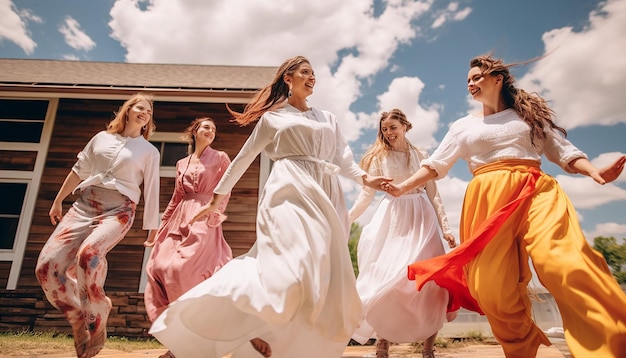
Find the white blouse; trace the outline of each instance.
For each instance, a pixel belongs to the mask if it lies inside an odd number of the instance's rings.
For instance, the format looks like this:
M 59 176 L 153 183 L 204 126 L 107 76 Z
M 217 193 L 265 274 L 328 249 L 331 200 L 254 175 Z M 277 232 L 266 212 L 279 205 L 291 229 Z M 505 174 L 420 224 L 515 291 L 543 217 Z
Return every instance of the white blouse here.
M 587 158 L 586 154 L 577 148 L 558 131 L 548 127 L 544 129 L 546 139 L 535 138 L 536 147 L 532 145 L 530 138 L 530 128 L 512 108 L 484 117 L 469 115 L 460 119 L 453 123 L 445 137 L 430 158 L 424 160 L 421 165 L 430 167 L 438 173 L 438 178 L 444 177 L 457 160 L 461 158 L 467 161 L 471 172 L 483 165 L 502 160 L 517 159 L 532 160 L 541 163 L 541 157 L 544 153 L 547 159 L 557 164 L 568 173 L 576 173 L 569 165 L 574 159 Z
M 326 163 L 328 170 L 340 174 L 361 184 L 362 178 L 366 173 L 353 161 L 353 154 L 343 136 L 335 116 L 330 112 L 318 110 L 314 108 L 303 113 L 289 105 L 280 109 L 267 112 L 260 118 L 250 136 L 223 176 L 213 193 L 224 194 L 230 192 L 252 162 L 260 152 L 264 152 L 271 160 L 275 161 L 285 158 L 302 159 Z
M 132 138 L 123 136 L 119 134 L 102 131 L 94 136 L 77 156 L 78 158 L 72 169 L 82 181 L 73 191 L 90 186 L 96 186 L 104 188 L 117 190 L 135 203 L 139 202 L 141 194 L 140 184 L 144 183 L 144 205 L 143 226 L 144 230 L 158 229 L 159 223 L 159 163 L 160 155 L 157 149 L 142 136 Z

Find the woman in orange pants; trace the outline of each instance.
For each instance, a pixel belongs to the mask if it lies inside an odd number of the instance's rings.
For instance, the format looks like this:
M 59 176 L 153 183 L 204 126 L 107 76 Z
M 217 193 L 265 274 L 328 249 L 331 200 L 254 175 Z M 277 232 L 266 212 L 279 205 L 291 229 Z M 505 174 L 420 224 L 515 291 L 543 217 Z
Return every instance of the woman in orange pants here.
M 455 122 L 433 155 L 422 162 L 422 167 L 411 177 L 399 184 L 383 183 L 383 189 L 396 196 L 431 179 L 443 177 L 460 157 L 467 161 L 474 175 L 467 188 L 461 221 L 461 246 L 448 254 L 409 265 L 409 279 L 415 279 L 419 290 L 427 281 L 433 281 L 452 292 L 451 309 L 461 306 L 485 314 L 507 357 L 535 357 L 540 344 L 550 345 L 550 341 L 532 320 L 531 303 L 526 289 L 532 274 L 528 262 L 530 258 L 540 281 L 553 295 L 561 312 L 567 342 L 573 357 L 618 357 L 626 351 L 626 296 L 613 277 L 603 257 L 591 248 L 584 237 L 571 202 L 554 178 L 540 171 L 541 155 L 561 166 L 565 171 L 589 176 L 600 184 L 611 182 L 621 174 L 626 159 L 623 155 L 611 165 L 599 170 L 589 162 L 586 155 L 565 138 L 565 130 L 552 121 L 553 112 L 542 98 L 516 88 L 508 65 L 490 56 L 480 56 L 471 60 L 468 76 L 468 92 L 484 106 L 482 114 L 466 116 Z

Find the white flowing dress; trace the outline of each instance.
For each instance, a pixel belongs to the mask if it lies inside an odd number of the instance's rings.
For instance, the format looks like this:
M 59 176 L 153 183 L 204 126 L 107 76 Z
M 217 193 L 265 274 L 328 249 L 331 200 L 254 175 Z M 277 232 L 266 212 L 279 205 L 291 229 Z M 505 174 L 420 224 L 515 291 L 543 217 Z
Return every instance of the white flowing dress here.
M 397 198 L 387 194 L 381 199 L 371 221 L 363 227 L 357 250 L 359 273 L 357 280 L 357 289 L 363 304 L 363 318 L 352 338 L 361 343 L 377 336 L 398 343 L 407 343 L 423 340 L 431 336 L 442 328 L 446 315 L 448 299 L 448 292 L 431 281 L 418 293 L 414 282 L 407 279 L 407 266 L 417 261 L 445 254 L 441 233 L 451 233 L 445 212 L 434 181 L 429 181 L 427 184 Z M 388 151 L 386 157 L 373 159 L 369 174 L 390 176 L 398 183 L 411 176 L 419 167 L 421 159 L 427 157 L 427 153 L 412 147 L 409 155 L 403 152 Z M 354 220 L 364 212 L 374 198 L 375 192 L 369 188 L 363 188 L 350 212 L 350 219 Z
M 257 240 L 249 252 L 228 262 L 213 276 L 194 287 L 169 306 L 152 325 L 150 332 L 179 358 L 200 357 L 204 358 L 221 357 L 232 352 L 232 358 L 260 356 L 248 341 L 256 336 L 270 343 L 273 357 L 328 358 L 341 357 L 361 315 L 361 307 L 347 245 L 349 233 L 349 220 L 338 173 L 362 184 L 362 176 L 366 174 L 353 160 L 353 156 L 342 135 L 335 118 L 332 114 L 315 109 L 303 113 L 291 106 L 287 105 L 279 110 L 265 113 L 257 123 L 251 135 L 229 167 L 214 192 L 220 194 L 229 192 L 261 151 L 275 162 L 260 198 L 257 216 Z

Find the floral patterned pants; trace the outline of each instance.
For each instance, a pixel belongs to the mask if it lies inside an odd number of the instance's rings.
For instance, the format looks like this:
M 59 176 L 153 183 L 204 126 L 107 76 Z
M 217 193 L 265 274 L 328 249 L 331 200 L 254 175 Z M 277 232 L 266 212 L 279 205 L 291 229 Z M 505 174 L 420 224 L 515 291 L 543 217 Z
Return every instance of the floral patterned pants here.
M 135 214 L 136 204 L 116 190 L 106 189 L 92 186 L 85 189 L 64 216 L 40 252 L 36 268 L 36 276 L 43 289 L 49 302 L 64 313 L 72 327 L 82 322 L 75 322 L 84 319 L 90 332 L 93 333 L 106 328 L 106 322 L 112 305 L 103 288 L 108 268 L 106 254 L 118 243 L 122 240 L 132 225 Z

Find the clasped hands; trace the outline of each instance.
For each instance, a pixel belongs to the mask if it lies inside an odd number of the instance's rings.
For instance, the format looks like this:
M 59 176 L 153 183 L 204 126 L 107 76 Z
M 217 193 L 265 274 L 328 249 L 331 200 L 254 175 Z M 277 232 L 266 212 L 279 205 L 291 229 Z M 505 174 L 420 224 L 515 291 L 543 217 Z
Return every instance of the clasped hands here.
M 394 184 L 389 181 L 383 181 L 380 185 L 381 190 L 385 191 L 386 192 L 395 197 L 398 197 L 404 194 L 407 190 L 400 184 Z
M 363 178 L 363 184 L 370 187 L 375 189 L 380 190 L 387 192 L 392 195 L 397 197 L 402 195 L 407 190 L 398 185 L 392 184 L 393 178 L 389 177 L 379 176 L 374 176 L 365 175 Z

